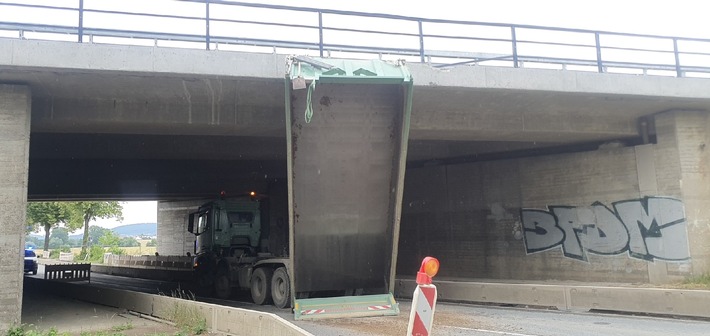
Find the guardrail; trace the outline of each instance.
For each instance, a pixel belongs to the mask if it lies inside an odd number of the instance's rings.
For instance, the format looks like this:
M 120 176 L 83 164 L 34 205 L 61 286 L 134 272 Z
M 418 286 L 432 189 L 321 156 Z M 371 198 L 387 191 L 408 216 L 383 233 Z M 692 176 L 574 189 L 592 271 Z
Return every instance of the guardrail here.
M 475 64 L 516 67 L 537 67 L 604 72 L 617 72 L 684 77 L 710 77 L 710 39 L 650 35 L 524 25 L 433 19 L 417 17 L 215 0 L 167 0 L 134 4 L 119 1 L 75 0 L 71 6 L 58 6 L 56 1 L 45 1 L 49 5 L 40 5 L 5 1 L 0 3 L 0 30 L 3 36 L 27 39 L 59 39 L 84 43 L 110 43 L 203 48 L 209 50 L 217 49 L 306 54 L 324 57 L 357 57 L 391 59 L 402 58 L 412 62 L 424 62 L 440 67 Z
M 45 265 L 44 276 L 44 280 L 67 281 L 90 281 L 91 265 L 90 263 L 76 263 L 74 264 L 49 264 Z

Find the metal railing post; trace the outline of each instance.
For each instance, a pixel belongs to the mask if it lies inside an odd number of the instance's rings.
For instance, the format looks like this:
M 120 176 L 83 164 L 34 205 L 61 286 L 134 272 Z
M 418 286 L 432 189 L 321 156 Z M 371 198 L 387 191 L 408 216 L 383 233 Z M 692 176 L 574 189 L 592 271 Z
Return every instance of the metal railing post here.
M 514 65 L 515 69 L 519 67 L 518 57 L 517 42 L 515 26 L 511 26 L 511 33 L 512 49 L 512 53 Z
M 595 43 L 597 58 L 598 73 L 604 73 L 603 64 L 601 50 L 600 40 L 600 36 L 598 32 L 595 32 Z
M 675 65 L 677 77 L 683 77 L 683 75 L 680 63 L 678 48 L 677 38 L 673 38 L 673 44 L 675 61 Z
M 78 25 L 78 42 L 81 43 L 83 42 L 83 18 L 84 0 L 80 0 L 79 3 L 78 14 L 79 12 Z
M 210 50 L 210 0 L 205 0 L 206 8 L 205 7 L 206 12 L 205 17 L 206 30 L 205 32 L 206 50 Z
M 425 58 L 424 39 L 423 28 L 423 24 L 421 20 L 418 20 L 419 39 L 420 59 L 421 63 L 425 63 L 426 59 Z
M 320 57 L 324 57 L 323 40 L 323 23 L 322 12 L 318 10 L 318 19 L 319 39 L 319 53 Z

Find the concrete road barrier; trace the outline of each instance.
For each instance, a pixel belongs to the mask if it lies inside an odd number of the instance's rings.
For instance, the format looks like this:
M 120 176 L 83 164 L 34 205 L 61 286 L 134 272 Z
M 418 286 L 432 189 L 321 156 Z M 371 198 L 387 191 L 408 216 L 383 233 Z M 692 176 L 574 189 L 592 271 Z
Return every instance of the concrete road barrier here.
M 65 262 L 73 262 L 74 260 L 74 254 L 69 252 L 70 253 L 64 252 L 60 252 L 59 256 L 59 260 Z
M 170 320 L 176 308 L 182 306 L 195 312 L 205 318 L 207 327 L 210 331 L 225 333 L 230 335 L 263 336 L 279 335 L 288 336 L 313 336 L 310 333 L 298 327 L 292 323 L 274 314 L 199 302 L 177 298 L 116 289 L 92 287 L 75 284 L 44 281 L 39 279 L 26 278 L 25 281 L 34 281 L 34 285 L 50 292 L 88 302 L 125 309 L 166 320 Z
M 584 311 L 593 310 L 603 310 L 625 312 L 672 315 L 710 318 L 710 310 L 707 305 L 710 300 L 710 291 L 704 290 L 693 290 L 646 288 L 590 286 L 498 283 L 446 281 L 435 281 L 438 291 L 438 300 L 461 302 L 508 304 L 555 307 L 561 310 Z M 395 293 L 397 297 L 410 298 L 416 285 L 413 279 L 398 279 Z
M 92 272 L 104 274 L 130 277 L 137 278 L 167 281 L 184 282 L 193 280 L 193 273 L 192 269 L 163 269 L 144 267 L 112 266 L 92 264 L 91 269 Z

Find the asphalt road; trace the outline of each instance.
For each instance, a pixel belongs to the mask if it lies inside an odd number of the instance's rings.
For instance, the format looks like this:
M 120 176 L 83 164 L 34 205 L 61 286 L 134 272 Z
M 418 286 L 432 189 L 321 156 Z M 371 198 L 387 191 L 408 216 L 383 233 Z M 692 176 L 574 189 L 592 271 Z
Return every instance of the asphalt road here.
M 710 321 L 699 320 L 677 319 L 670 317 L 653 317 L 550 310 L 443 303 L 439 303 L 436 307 L 433 331 L 436 336 L 472 335 L 499 336 L 591 336 L 604 335 L 627 336 L 645 335 L 652 336 L 685 335 L 690 336 L 710 335 Z M 368 335 L 405 335 L 410 309 L 410 301 L 400 301 L 401 315 L 394 317 L 354 318 L 310 321 L 293 321 L 293 315 L 288 309 L 281 309 L 271 306 L 261 306 L 250 303 L 248 293 L 237 293 L 231 301 L 197 297 L 200 301 L 273 313 L 316 335 L 334 335 L 345 336 Z M 169 282 L 121 277 L 92 273 L 91 286 L 109 287 L 151 293 L 169 293 L 180 288 L 185 290 L 185 285 Z M 43 277 L 41 264 L 37 277 Z

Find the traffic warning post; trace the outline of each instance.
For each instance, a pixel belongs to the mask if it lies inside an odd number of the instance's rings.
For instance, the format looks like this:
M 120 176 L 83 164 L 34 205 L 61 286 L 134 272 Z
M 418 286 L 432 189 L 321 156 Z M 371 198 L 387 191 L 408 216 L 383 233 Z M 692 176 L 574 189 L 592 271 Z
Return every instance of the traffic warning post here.
M 430 336 L 431 332 L 437 296 L 437 291 L 436 286 L 432 284 L 432 278 L 438 273 L 439 267 L 439 262 L 436 258 L 430 257 L 425 257 L 416 278 L 417 286 L 413 294 L 412 307 L 409 320 L 407 336 Z

